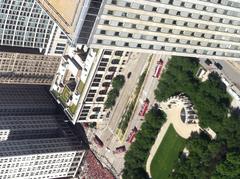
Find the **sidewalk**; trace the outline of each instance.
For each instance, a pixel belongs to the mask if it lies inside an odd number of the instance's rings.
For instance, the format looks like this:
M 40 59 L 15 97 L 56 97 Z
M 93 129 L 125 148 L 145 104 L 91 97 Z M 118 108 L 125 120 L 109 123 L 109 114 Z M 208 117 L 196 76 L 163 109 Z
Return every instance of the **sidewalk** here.
M 160 130 L 154 144 L 151 149 L 150 152 L 149 156 L 147 160 L 146 166 L 146 170 L 150 177 L 151 179 L 151 175 L 150 168 L 152 160 L 155 155 L 155 152 L 156 154 L 158 148 L 162 141 L 164 137 L 171 122 L 169 121 L 171 120 L 167 120 L 163 125 Z

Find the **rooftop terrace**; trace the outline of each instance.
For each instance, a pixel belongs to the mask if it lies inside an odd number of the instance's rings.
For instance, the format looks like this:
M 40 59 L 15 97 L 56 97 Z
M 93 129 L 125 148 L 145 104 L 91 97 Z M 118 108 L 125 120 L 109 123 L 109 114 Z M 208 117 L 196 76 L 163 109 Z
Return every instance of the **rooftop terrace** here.
M 60 26 L 69 34 L 72 34 L 75 30 L 77 24 L 78 18 L 80 15 L 80 14 L 84 0 L 37 0 L 37 1 L 47 12 L 53 19 L 57 21 Z

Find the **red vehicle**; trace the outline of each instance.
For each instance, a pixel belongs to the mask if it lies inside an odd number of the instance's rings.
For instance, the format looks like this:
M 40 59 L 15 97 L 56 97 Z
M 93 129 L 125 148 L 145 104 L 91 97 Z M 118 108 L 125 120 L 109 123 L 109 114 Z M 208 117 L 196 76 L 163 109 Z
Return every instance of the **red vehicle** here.
M 158 76 L 160 76 L 163 65 L 163 61 L 160 59 L 157 63 L 157 68 L 156 66 L 155 71 L 153 77 L 158 78 L 160 77 Z
M 96 135 L 95 135 L 93 140 L 99 147 L 103 147 L 104 145 L 100 138 Z
M 138 131 L 138 130 L 135 126 L 130 133 L 126 141 L 130 143 L 132 143 L 135 138 Z
M 149 100 L 147 97 L 146 100 L 144 102 L 144 104 L 143 104 L 139 113 L 140 116 L 144 116 L 146 112 L 148 109 L 149 104 Z
M 117 147 L 115 151 L 112 153 L 116 154 L 125 152 L 126 150 L 125 146 L 123 145 L 124 146 Z

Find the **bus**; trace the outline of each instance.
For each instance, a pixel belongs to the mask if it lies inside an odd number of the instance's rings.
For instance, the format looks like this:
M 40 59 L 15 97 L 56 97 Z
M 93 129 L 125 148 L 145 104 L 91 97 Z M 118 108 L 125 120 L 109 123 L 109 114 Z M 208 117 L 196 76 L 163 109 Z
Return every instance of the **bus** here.
M 135 127 L 137 126 L 135 126 L 130 133 L 126 141 L 130 143 L 132 143 L 135 138 L 138 131 L 139 130 Z
M 139 116 L 144 116 L 146 112 L 148 109 L 149 104 L 149 100 L 147 97 L 143 104 L 139 113 Z
M 160 77 L 161 72 L 163 65 L 163 61 L 160 59 L 157 63 L 157 65 L 155 69 L 155 71 L 153 77 L 158 78 Z

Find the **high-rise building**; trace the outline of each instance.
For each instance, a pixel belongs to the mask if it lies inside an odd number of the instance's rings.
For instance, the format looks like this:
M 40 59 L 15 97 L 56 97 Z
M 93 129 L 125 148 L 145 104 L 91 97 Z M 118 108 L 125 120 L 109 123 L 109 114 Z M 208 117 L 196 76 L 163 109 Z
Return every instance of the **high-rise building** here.
M 90 47 L 95 48 L 102 48 L 106 49 L 130 51 L 154 53 L 165 53 L 171 55 L 212 58 L 234 60 L 239 60 L 240 56 L 240 2 L 237 0 L 222 0 L 220 1 L 214 0 L 126 0 L 87 0 L 77 8 L 81 9 L 81 13 L 75 13 L 72 17 L 77 18 L 79 25 L 75 29 L 73 38 L 77 38 L 75 42 L 86 44 Z M 54 0 L 37 0 L 47 2 L 51 5 L 58 8 L 52 8 L 49 12 L 55 11 L 55 15 L 64 13 L 62 9 L 58 7 L 65 7 L 55 5 L 60 1 Z M 83 2 L 79 0 L 70 0 L 75 3 Z M 41 6 L 46 6 L 42 2 Z M 47 6 L 50 10 L 51 6 Z
M 19 84 L 36 84 L 49 85 L 53 82 L 52 81 L 60 63 L 61 57 L 57 56 L 53 56 L 37 54 L 15 53 L 4 52 L 0 52 L 0 83 Z
M 58 113 L 56 106 L 48 93 L 48 88 L 41 86 L 33 86 L 29 85 L 25 86 L 21 85 L 0 85 L 1 96 L 0 115 L 0 179 L 35 178 L 60 178 L 75 177 L 85 152 L 85 146 L 80 136 L 79 136 L 63 114 Z
M 4 47 L 21 47 L 38 49 L 39 53 L 46 54 L 61 54 L 64 52 L 66 44 L 68 40 L 66 35 L 63 32 L 49 16 L 39 5 L 35 0 L 0 0 L 0 49 Z
M 114 77 L 121 74 L 126 62 L 131 54 L 123 51 L 101 50 L 103 49 L 96 50 L 89 48 L 84 45 L 79 45 L 75 48 L 69 49 L 68 53 L 62 58 L 61 63 L 52 83 L 50 90 L 57 102 L 62 105 L 66 114 L 69 118 L 74 124 L 78 122 L 96 122 L 103 121 L 107 114 L 104 104 L 107 98 L 107 94 L 111 89 L 111 83 Z

